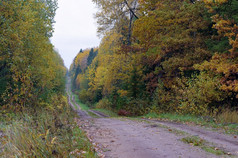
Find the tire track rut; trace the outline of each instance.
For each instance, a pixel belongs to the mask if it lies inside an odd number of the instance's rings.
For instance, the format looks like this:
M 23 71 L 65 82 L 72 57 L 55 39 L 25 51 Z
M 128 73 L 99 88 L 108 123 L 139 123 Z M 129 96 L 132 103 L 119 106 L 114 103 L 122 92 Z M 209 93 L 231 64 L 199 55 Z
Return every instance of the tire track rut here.
M 175 123 L 149 120 L 150 123 L 142 121 L 135 121 L 125 118 L 108 118 L 108 116 L 98 111 L 92 110 L 91 109 L 87 111 L 81 109 L 79 105 L 75 101 L 74 97 L 70 98 L 70 87 L 68 84 L 68 101 L 71 107 L 76 111 L 80 118 L 76 119 L 79 126 L 81 128 L 86 132 L 88 137 L 90 141 L 102 151 L 101 154 L 107 158 L 130 158 L 134 157 L 139 158 L 162 158 L 160 157 L 176 158 L 181 157 L 202 158 L 230 157 L 227 155 L 218 156 L 207 152 L 198 147 L 192 146 L 181 141 L 184 136 L 179 136 L 175 134 L 170 132 L 165 128 L 158 125 L 161 125 L 181 131 L 186 132 L 187 136 L 193 135 L 194 136 L 198 136 L 201 138 L 217 145 L 222 149 L 231 152 L 233 156 L 238 157 L 238 147 L 237 140 L 235 140 L 230 137 L 223 134 L 217 134 L 217 132 L 207 130 L 200 127 L 192 127 L 188 125 Z M 88 114 L 91 113 L 98 117 L 94 118 Z M 153 123 L 153 125 L 149 124 Z
M 162 125 L 181 131 L 185 132 L 193 136 L 198 136 L 202 139 L 214 144 L 216 147 L 228 152 L 233 155 L 237 157 L 238 157 L 238 140 L 236 136 L 227 135 L 220 132 L 214 131 L 198 126 L 193 126 L 185 124 L 173 122 L 164 121 L 156 120 L 152 120 L 144 119 L 146 120 L 150 122 L 151 122 Z
M 81 119 L 88 119 L 92 118 L 86 110 L 82 110 L 80 106 L 80 105 L 77 104 L 75 100 L 75 96 L 72 96 L 72 99 L 70 93 L 72 93 L 70 86 L 70 81 L 71 83 L 69 76 L 68 78 L 67 87 L 66 87 L 68 98 L 68 102 L 69 104 L 76 113 L 77 111 L 77 113 Z M 108 117 L 108 116 L 98 111 L 94 110 L 87 110 L 90 112 L 101 118 L 104 117 Z

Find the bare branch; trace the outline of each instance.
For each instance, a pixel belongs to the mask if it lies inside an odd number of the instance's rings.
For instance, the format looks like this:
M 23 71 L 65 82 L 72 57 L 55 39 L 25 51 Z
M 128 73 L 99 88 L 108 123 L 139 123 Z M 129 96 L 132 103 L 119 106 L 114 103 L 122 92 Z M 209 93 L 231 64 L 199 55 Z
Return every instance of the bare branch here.
M 124 0 L 125 4 L 126 4 L 130 11 L 133 15 L 135 18 L 139 19 L 137 15 L 135 14 L 133 10 L 129 5 L 127 1 L 128 0 Z

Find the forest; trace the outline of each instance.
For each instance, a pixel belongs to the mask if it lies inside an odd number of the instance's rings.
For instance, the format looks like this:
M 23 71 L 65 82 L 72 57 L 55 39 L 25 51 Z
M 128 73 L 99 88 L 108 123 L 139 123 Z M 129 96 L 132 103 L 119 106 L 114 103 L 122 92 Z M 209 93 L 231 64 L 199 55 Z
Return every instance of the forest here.
M 57 0 L 1 0 L 0 3 L 0 157 L 39 157 L 60 157 L 77 156 L 77 152 L 73 153 L 74 150 L 87 150 L 89 155 L 93 155 L 96 153 L 91 149 L 91 145 L 86 138 L 84 133 L 79 129 L 74 121 L 76 114 L 68 105 L 67 98 L 65 91 L 66 74 L 67 70 L 62 59 L 59 54 L 55 49 L 50 40 L 54 30 L 53 26 L 55 22 L 54 19 L 57 7 Z
M 95 16 L 98 26 L 98 34 L 102 39 L 99 47 L 85 50 L 81 50 L 75 58 L 70 68 L 70 74 L 73 84 L 74 91 L 78 94 L 79 99 L 86 104 L 115 111 L 123 111 L 128 115 L 143 115 L 150 112 L 159 113 L 167 113 L 190 114 L 200 116 L 209 115 L 213 116 L 225 110 L 237 111 L 238 105 L 238 4 L 238 0 L 205 0 L 201 1 L 191 0 L 178 0 L 174 1 L 160 0 L 92 0 L 98 6 L 98 11 Z
M 5 0 L 0 2 L 0 9 L 1 13 L 0 26 L 1 27 L 0 34 L 0 78 L 1 82 L 0 89 L 0 98 L 1 106 L 12 110 L 21 111 L 24 107 L 37 106 L 47 106 L 55 96 L 63 94 L 65 89 L 65 79 L 66 69 L 60 55 L 55 50 L 49 39 L 52 35 L 53 29 L 54 18 L 57 5 L 54 1 L 45 1 L 30 0 L 26 1 L 20 0 L 9 1 Z
M 201 132 L 194 137 L 182 131 L 179 132 L 185 134 L 183 140 L 172 134 L 180 133 L 169 126 L 165 127 L 154 122 L 146 123 L 141 120 L 149 114 L 169 114 L 173 116 L 192 116 L 201 120 L 197 124 L 223 130 L 230 135 L 232 140 L 224 139 L 222 143 L 229 149 L 236 146 L 238 115 L 237 116 L 238 105 L 238 0 L 92 0 L 97 7 L 98 11 L 95 15 L 98 28 L 98 35 L 101 39 L 100 46 L 93 48 L 81 49 L 73 61 L 68 71 L 64 65 L 64 61 L 51 42 L 54 30 L 55 17 L 58 4 L 58 0 L 0 0 L 0 157 L 103 157 L 92 137 L 99 133 L 102 142 L 109 142 L 109 148 L 118 143 L 125 148 L 133 147 L 141 141 L 142 151 L 149 149 L 149 154 L 154 151 L 164 154 L 164 150 L 159 151 L 158 144 L 167 147 L 169 141 L 172 148 L 181 139 L 179 143 L 184 145 L 182 149 L 191 149 L 186 145 L 203 146 L 209 143 L 199 137 Z M 210 146 L 209 150 L 215 153 L 222 151 L 216 146 Z M 231 154 L 229 150 L 221 153 L 225 155 L 237 155 L 237 151 Z M 134 154 L 140 150 L 133 148 L 129 154 Z M 103 152 L 110 152 L 117 149 L 117 145 L 112 151 L 105 148 Z M 117 131 L 122 140 L 113 136 Z M 155 128 L 160 131 L 156 133 L 150 134 Z M 156 144 L 146 142 L 148 138 Z M 135 136 L 137 129 L 141 135 Z M 118 115 L 130 116 L 132 117 L 118 117 Z M 182 127 L 193 128 L 184 124 Z M 212 131 L 217 137 L 222 136 Z M 174 150 L 174 155 L 181 151 Z M 167 139 L 162 142 L 158 138 Z M 203 121 L 199 118 L 209 118 Z M 134 144 L 129 141 L 135 140 Z M 128 142 L 119 143 L 124 140 Z M 83 118 L 83 114 L 88 118 Z M 232 145 L 227 145 L 230 141 Z M 123 154 L 118 150 L 118 154 Z

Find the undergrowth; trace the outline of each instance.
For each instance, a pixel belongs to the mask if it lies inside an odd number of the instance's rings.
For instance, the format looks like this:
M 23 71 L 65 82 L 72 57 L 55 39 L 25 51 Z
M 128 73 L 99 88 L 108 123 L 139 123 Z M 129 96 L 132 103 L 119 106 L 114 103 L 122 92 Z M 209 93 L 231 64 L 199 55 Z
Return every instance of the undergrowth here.
M 1 114 L 0 117 L 1 121 L 0 126 L 0 130 L 5 135 L 0 138 L 0 142 L 2 152 L 0 152 L 0 157 L 10 158 L 13 157 L 38 157 L 36 158 L 51 157 L 96 157 L 96 154 L 92 146 L 88 140 L 84 132 L 79 129 L 76 123 L 74 123 L 74 119 L 76 115 L 69 107 L 57 108 L 46 108 L 28 109 L 23 112 L 25 113 L 17 114 L 6 112 Z
M 172 121 L 184 123 L 193 124 L 210 127 L 218 129 L 222 129 L 225 133 L 229 134 L 233 134 L 238 135 L 238 125 L 237 121 L 238 114 L 237 112 L 233 112 L 226 110 L 212 117 L 210 116 L 204 116 L 186 115 L 179 114 L 173 113 L 163 113 L 159 114 L 154 112 L 149 113 L 142 117 L 148 118 L 152 118 L 167 121 Z

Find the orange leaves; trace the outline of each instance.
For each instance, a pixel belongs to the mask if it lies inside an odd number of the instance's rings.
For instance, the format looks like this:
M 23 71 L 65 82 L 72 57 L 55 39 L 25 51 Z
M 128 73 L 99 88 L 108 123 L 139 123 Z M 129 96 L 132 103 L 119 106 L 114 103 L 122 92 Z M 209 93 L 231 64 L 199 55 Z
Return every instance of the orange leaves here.
M 232 62 L 228 62 L 229 58 L 230 57 L 226 54 L 221 54 L 216 53 L 212 58 L 210 62 L 206 61 L 201 65 L 195 65 L 195 69 L 196 68 L 202 71 L 203 70 L 207 70 L 209 69 L 217 73 L 221 73 L 225 75 L 225 77 L 229 77 L 230 75 L 238 73 L 238 64 L 232 64 Z
M 224 37 L 227 37 L 229 41 L 229 43 L 232 47 L 229 51 L 231 54 L 231 56 L 236 56 L 238 55 L 237 51 L 238 47 L 238 27 L 236 21 L 233 19 L 234 17 L 230 15 L 229 11 L 225 9 L 222 8 L 226 7 L 224 8 L 228 7 L 231 11 L 237 4 L 238 3 L 232 3 L 232 1 L 226 0 L 218 0 L 214 1 L 210 0 L 204 0 L 205 3 L 207 8 L 213 13 L 212 20 L 215 24 L 214 23 L 213 28 L 217 29 L 218 34 Z
M 238 81 L 236 75 L 237 73 L 238 75 L 238 64 L 232 61 L 228 54 L 221 54 L 216 53 L 209 62 L 207 61 L 200 65 L 197 65 L 194 67 L 202 71 L 205 70 L 209 70 L 218 74 L 221 74 L 222 76 L 220 80 L 221 84 L 222 84 L 220 88 L 222 90 L 228 92 L 232 92 L 237 94 L 238 97 Z
M 222 36 L 228 37 L 229 43 L 232 47 L 233 48 L 229 50 L 231 54 L 231 55 L 235 55 L 235 52 L 237 56 L 238 42 L 238 28 L 237 24 L 232 23 L 231 20 L 225 20 L 218 16 L 219 15 L 214 15 L 216 16 L 213 16 L 213 21 L 217 23 L 215 24 L 214 24 L 213 28 L 217 29 L 219 34 L 224 35 Z
M 213 7 L 218 7 L 218 6 L 228 2 L 230 0 L 203 0 L 203 1 L 206 5 L 206 7 L 210 10 L 207 10 L 211 13 L 214 13 L 215 11 Z
M 238 81 L 236 80 L 231 81 L 233 80 L 228 80 L 230 81 L 225 81 L 223 85 L 221 87 L 222 90 L 227 91 L 232 91 L 237 93 L 238 91 Z
M 230 3 L 233 1 L 225 0 L 219 0 L 213 1 L 203 0 L 206 4 L 206 6 L 210 11 L 213 15 L 211 18 L 214 23 L 212 28 L 216 29 L 220 37 L 227 37 L 228 40 L 231 47 L 231 49 L 227 50 L 227 54 L 223 52 L 215 53 L 210 61 L 206 61 L 202 64 L 200 66 L 196 65 L 195 68 L 197 68 L 200 70 L 209 70 L 214 72 L 217 74 L 221 75 L 220 79 L 221 85 L 220 89 L 227 92 L 230 92 L 236 95 L 236 98 L 238 98 L 238 87 L 237 83 L 238 81 L 237 77 L 238 71 L 238 65 L 237 61 L 238 55 L 238 30 L 237 21 L 233 18 L 235 17 L 230 15 L 229 11 L 236 7 L 236 3 Z M 230 7 L 227 11 L 226 7 Z

